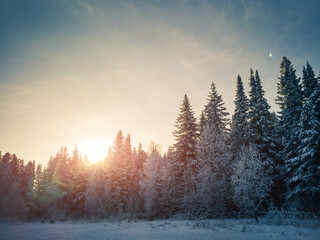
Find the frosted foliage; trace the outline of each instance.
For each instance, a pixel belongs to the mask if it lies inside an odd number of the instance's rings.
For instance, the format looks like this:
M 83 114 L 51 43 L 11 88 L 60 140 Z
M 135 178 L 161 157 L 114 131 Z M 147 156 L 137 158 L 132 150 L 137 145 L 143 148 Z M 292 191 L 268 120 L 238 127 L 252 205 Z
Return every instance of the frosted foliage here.
M 102 172 L 97 170 L 89 177 L 87 190 L 86 194 L 85 211 L 87 216 L 91 216 L 106 217 L 106 216 L 111 205 L 111 200 L 110 189 L 106 183 L 105 179 L 103 176 Z
M 271 180 L 268 176 L 264 171 L 264 167 L 261 161 L 260 153 L 252 146 L 242 148 L 239 161 L 236 162 L 233 167 L 234 174 L 231 179 L 231 181 L 233 192 L 233 197 L 234 201 L 239 207 L 241 211 L 246 212 L 250 212 L 258 210 L 261 204 L 267 197 L 270 191 L 270 184 Z
M 197 187 L 198 196 L 200 204 L 210 214 L 211 211 L 217 212 L 225 210 L 226 205 L 227 189 L 227 162 L 228 158 L 227 154 L 225 141 L 225 137 L 224 133 L 217 133 L 214 127 L 211 127 L 207 125 L 201 135 L 197 148 L 197 156 L 200 170 L 199 171 Z
M 142 195 L 145 201 L 145 208 L 148 213 L 152 215 L 155 213 L 153 211 L 154 207 L 160 199 L 158 199 L 159 195 L 159 187 L 164 188 L 161 190 L 165 190 L 165 186 L 168 180 L 169 174 L 168 167 L 166 163 L 158 151 L 154 149 L 148 157 L 144 165 L 144 173 L 145 177 L 141 179 L 141 189 Z

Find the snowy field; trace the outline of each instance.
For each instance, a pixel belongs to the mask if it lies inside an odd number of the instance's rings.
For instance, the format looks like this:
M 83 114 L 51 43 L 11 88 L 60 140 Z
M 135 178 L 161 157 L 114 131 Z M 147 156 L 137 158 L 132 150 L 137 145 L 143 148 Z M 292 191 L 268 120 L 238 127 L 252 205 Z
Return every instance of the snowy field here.
M 79 240 L 84 239 L 88 240 L 101 239 L 115 239 L 119 240 L 142 239 L 150 240 L 165 239 L 183 240 L 194 239 L 246 239 L 259 240 L 288 239 L 292 240 L 299 239 L 307 240 L 311 239 L 320 240 L 320 227 L 316 224 L 308 224 L 304 226 L 299 225 L 299 227 L 282 225 L 278 226 L 263 224 L 257 224 L 252 220 L 216 220 L 194 221 L 180 221 L 164 220 L 160 221 L 114 222 L 102 221 L 97 223 L 79 222 L 71 222 L 50 224 L 48 223 L 28 223 L 18 224 L 0 223 L 0 240 L 11 240 L 28 239 L 32 240 L 43 239 L 75 239 Z

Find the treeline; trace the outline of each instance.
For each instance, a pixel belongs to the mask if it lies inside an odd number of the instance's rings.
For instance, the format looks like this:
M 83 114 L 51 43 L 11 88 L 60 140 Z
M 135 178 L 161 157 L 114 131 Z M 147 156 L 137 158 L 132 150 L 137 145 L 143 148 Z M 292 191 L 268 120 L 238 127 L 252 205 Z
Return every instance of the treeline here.
M 186 94 L 175 124 L 174 134 L 176 141 L 163 156 L 155 144 L 146 153 L 139 144 L 138 149 L 132 148 L 129 134 L 125 138 L 120 130 L 117 135 L 113 145 L 104 161 L 89 165 L 87 159 L 82 159 L 76 147 L 70 157 L 66 148 L 62 148 L 49 162 L 45 167 L 30 162 L 26 165 L 14 155 L 7 153 L 0 158 L 0 215 L 33 218 L 105 218 L 113 216 L 122 217 L 165 218 L 180 214 L 189 218 L 214 217 L 230 212 L 255 213 L 273 208 L 294 208 L 301 211 L 320 212 L 320 77 L 317 79 L 309 63 L 303 69 L 302 79 L 298 78 L 290 60 L 283 56 L 280 63 L 280 72 L 276 102 L 281 110 L 277 113 L 271 112 L 262 85 L 258 71 L 250 70 L 248 95 L 247 97 L 241 77 L 237 76 L 236 85 L 235 112 L 230 120 L 222 98 L 219 94 L 214 83 L 212 83 L 206 104 L 198 121 Z

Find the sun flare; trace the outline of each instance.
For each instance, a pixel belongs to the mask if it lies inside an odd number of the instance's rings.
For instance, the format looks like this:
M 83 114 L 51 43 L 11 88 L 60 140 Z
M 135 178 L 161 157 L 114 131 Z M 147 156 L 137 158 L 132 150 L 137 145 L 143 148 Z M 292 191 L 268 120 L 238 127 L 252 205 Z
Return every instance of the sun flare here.
M 110 145 L 110 142 L 100 139 L 83 139 L 85 140 L 81 141 L 78 147 L 79 149 L 79 151 L 83 157 L 86 155 L 90 163 L 90 164 L 95 162 L 104 160 L 107 155 L 108 149 Z

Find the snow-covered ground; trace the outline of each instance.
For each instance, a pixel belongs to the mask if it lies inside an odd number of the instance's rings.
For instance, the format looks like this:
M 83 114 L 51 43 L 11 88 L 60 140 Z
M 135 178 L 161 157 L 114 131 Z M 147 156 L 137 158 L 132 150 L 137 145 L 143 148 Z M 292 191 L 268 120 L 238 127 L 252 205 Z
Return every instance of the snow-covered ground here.
M 71 222 L 50 224 L 48 223 L 32 223 L 14 224 L 4 223 L 0 224 L 0 240 L 11 240 L 28 239 L 33 240 L 42 239 L 75 239 L 79 240 L 83 239 L 87 240 L 102 239 L 115 239 L 119 240 L 142 239 L 150 240 L 165 239 L 183 240 L 194 239 L 237 239 L 242 240 L 246 239 L 259 240 L 288 239 L 292 240 L 299 239 L 307 240 L 311 239 L 320 240 L 320 227 L 311 226 L 305 227 L 283 226 L 279 226 L 260 224 L 256 224 L 251 220 L 216 220 L 194 221 L 163 220 L 159 221 L 136 221 L 126 222 L 128 221 L 116 222 L 102 221 L 97 223 L 79 222 Z

